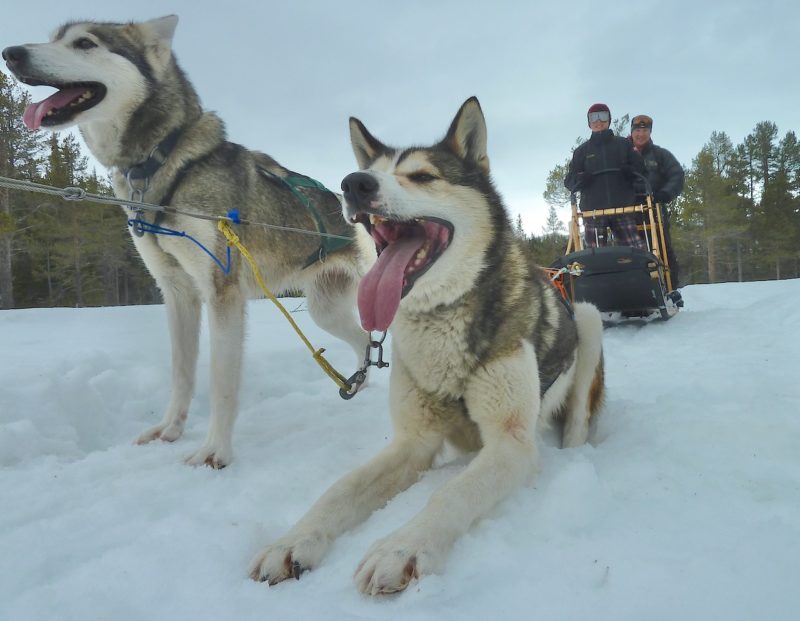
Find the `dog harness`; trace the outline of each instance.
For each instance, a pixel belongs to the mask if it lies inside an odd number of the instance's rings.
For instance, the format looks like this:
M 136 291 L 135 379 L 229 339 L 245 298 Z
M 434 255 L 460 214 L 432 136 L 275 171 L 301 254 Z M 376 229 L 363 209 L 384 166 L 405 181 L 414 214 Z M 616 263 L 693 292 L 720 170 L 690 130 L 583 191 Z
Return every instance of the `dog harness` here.
M 258 167 L 258 172 L 267 179 L 273 182 L 280 183 L 287 187 L 292 193 L 306 208 L 313 220 L 321 238 L 320 248 L 309 256 L 303 265 L 304 269 L 317 262 L 324 262 L 328 254 L 347 246 L 352 243 L 353 238 L 329 237 L 323 219 L 311 200 L 297 188 L 305 188 L 312 189 L 333 194 L 323 184 L 307 176 L 292 174 L 286 177 L 282 177 L 262 167 Z
M 130 201 L 143 203 L 145 193 L 149 187 L 150 181 L 172 152 L 182 133 L 182 128 L 176 128 L 168 136 L 154 147 L 145 161 L 126 169 L 119 169 L 127 181 L 130 192 Z M 137 210 L 134 204 L 131 208 L 136 214 L 132 226 L 134 233 L 140 237 L 144 235 L 144 215 L 142 210 Z M 184 172 L 189 165 L 188 163 L 176 176 L 161 202 L 163 204 L 169 204 L 176 188 L 182 179 Z M 163 219 L 165 212 L 157 212 L 154 219 L 153 225 L 158 226 Z
M 256 170 L 266 179 L 272 182 L 282 184 L 299 200 L 309 213 L 321 238 L 319 249 L 310 255 L 303 264 L 303 270 L 319 261 L 324 262 L 329 254 L 347 246 L 354 240 L 350 234 L 345 238 L 340 235 L 330 237 L 323 219 L 313 202 L 298 188 L 311 189 L 333 194 L 321 183 L 307 176 L 292 174 L 286 177 L 279 176 L 259 165 Z M 145 193 L 149 187 L 150 181 L 167 159 L 175 147 L 182 133 L 182 128 L 174 130 L 163 140 L 155 146 L 146 160 L 132 167 L 119 170 L 125 177 L 130 190 L 130 201 L 143 203 Z M 157 212 L 151 225 L 144 218 L 144 213 L 133 204 L 129 206 L 137 216 L 130 221 L 134 234 L 141 237 L 144 233 L 158 228 L 164 217 L 164 212 Z M 177 188 L 195 160 L 186 163 L 176 175 L 160 201 L 161 205 L 169 205 Z

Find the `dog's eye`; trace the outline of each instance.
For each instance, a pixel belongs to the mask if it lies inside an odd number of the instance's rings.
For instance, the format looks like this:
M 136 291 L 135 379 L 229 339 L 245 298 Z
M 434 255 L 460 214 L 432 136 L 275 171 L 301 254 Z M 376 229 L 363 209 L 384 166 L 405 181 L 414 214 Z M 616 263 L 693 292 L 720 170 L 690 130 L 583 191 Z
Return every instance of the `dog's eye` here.
M 78 49 L 87 50 L 98 46 L 93 42 L 93 41 L 85 37 L 82 37 L 73 42 L 73 46 Z
M 436 179 L 436 177 L 428 173 L 424 172 L 416 172 L 408 175 L 408 179 L 413 182 L 422 184 L 424 183 L 428 183 Z

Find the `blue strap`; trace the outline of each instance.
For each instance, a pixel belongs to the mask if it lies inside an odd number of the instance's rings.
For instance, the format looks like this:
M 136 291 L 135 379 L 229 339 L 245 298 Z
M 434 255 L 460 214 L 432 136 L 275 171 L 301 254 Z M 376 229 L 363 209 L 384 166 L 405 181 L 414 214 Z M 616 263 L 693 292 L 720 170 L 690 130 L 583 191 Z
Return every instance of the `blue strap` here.
M 223 264 L 214 254 L 199 241 L 184 231 L 179 231 L 150 223 L 140 218 L 128 219 L 128 225 L 144 233 L 158 234 L 168 236 L 183 237 L 193 242 L 201 248 L 220 268 L 226 275 L 230 273 L 231 267 L 231 249 L 229 245 L 226 250 L 226 255 L 227 265 Z M 235 223 L 238 219 L 238 213 L 235 219 L 231 217 Z

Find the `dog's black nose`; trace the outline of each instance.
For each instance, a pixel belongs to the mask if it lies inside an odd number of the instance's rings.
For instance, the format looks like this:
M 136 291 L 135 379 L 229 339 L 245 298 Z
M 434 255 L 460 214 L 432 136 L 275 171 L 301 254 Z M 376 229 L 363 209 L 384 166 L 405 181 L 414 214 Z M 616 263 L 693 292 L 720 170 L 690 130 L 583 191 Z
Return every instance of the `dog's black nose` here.
M 17 64 L 23 61 L 27 58 L 28 52 L 26 48 L 21 46 L 12 46 L 4 49 L 2 53 L 2 58 L 10 65 Z
M 341 187 L 344 196 L 348 203 L 353 206 L 367 206 L 369 202 L 375 198 L 379 187 L 377 180 L 370 174 L 362 172 L 356 172 L 348 175 L 341 181 Z

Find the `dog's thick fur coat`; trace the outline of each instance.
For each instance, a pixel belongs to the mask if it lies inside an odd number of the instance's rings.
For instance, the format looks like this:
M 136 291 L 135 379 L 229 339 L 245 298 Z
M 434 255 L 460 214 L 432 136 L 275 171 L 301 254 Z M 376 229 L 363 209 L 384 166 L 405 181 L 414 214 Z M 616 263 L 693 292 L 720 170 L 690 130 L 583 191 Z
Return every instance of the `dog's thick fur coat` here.
M 361 283 L 359 301 L 364 327 L 382 329 L 392 320 L 392 367 L 389 399 L 394 430 L 392 442 L 372 460 L 334 484 L 286 535 L 262 551 L 252 563 L 251 577 L 274 584 L 318 565 L 335 539 L 419 479 L 446 441 L 459 449 L 478 452 L 466 468 L 437 491 L 419 515 L 371 548 L 355 572 L 358 589 L 372 595 L 400 591 L 421 574 L 441 571 L 453 543 L 476 521 L 535 474 L 536 434 L 541 419 L 557 418 L 562 424 L 564 447 L 573 447 L 586 442 L 590 419 L 600 408 L 603 396 L 602 327 L 599 313 L 592 305 L 576 304 L 573 319 L 542 271 L 528 260 L 489 176 L 485 120 L 476 98 L 463 104 L 443 141 L 429 148 L 392 149 L 377 141 L 357 119 L 351 119 L 351 140 L 361 170 L 343 180 L 347 219 L 369 228 L 382 256 Z M 409 246 L 412 258 L 394 249 L 394 244 Z M 397 257 L 407 263 L 400 279 Z
M 94 157 L 112 170 L 115 194 L 128 200 L 132 193 L 124 172 L 147 162 L 171 134 L 179 137 L 150 178 L 142 199 L 148 203 L 162 203 L 214 217 L 224 216 L 234 208 L 248 221 L 316 231 L 315 221 L 306 208 L 279 179 L 294 175 L 268 156 L 227 141 L 223 123 L 214 113 L 203 111 L 196 92 L 174 59 L 171 43 L 178 18 L 171 16 L 142 23 L 118 24 L 87 22 L 68 23 L 56 31 L 48 43 L 9 47 L 2 53 L 11 71 L 24 83 L 56 86 L 60 92 L 26 110 L 25 121 L 31 126 L 58 130 L 77 124 Z M 232 460 L 232 430 L 237 412 L 244 339 L 246 299 L 263 295 L 246 263 L 235 256 L 230 274 L 225 275 L 203 252 L 184 238 L 145 234 L 132 240 L 162 292 L 167 312 L 172 350 L 172 391 L 162 422 L 138 437 L 140 444 L 157 439 L 174 441 L 182 434 L 195 387 L 202 302 L 207 302 L 211 347 L 211 420 L 206 443 L 186 460 L 190 463 L 223 467 Z M 368 342 L 367 333 L 358 326 L 354 313 L 356 284 L 362 270 L 362 247 L 354 243 L 305 268 L 306 262 L 320 250 L 320 238 L 249 226 L 236 229 L 244 246 L 252 253 L 273 291 L 304 289 L 310 314 L 319 326 L 350 344 L 360 363 Z M 159 225 L 187 233 L 220 257 L 225 255 L 226 242 L 213 221 L 170 214 Z M 307 190 L 329 234 L 350 235 L 353 231 L 343 220 L 339 200 L 330 192 Z

